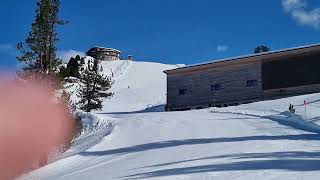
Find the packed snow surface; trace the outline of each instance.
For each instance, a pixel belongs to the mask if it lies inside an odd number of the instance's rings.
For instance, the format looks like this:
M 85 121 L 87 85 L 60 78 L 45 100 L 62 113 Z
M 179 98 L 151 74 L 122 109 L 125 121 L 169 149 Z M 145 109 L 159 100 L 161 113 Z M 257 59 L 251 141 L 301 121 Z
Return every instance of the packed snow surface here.
M 80 136 L 76 145 L 62 158 L 42 168 L 24 176 L 23 179 L 81 179 L 166 179 L 215 180 L 236 179 L 242 180 L 273 179 L 311 179 L 318 180 L 320 176 L 320 127 L 316 124 L 320 124 L 320 94 L 307 95 L 218 109 L 214 108 L 194 111 L 178 112 L 161 112 L 165 103 L 166 91 L 166 77 L 161 71 L 178 67 L 174 65 L 167 65 L 154 63 L 123 61 L 116 61 L 102 63 L 105 73 L 114 77 L 115 82 L 112 90 L 115 94 L 113 98 L 104 102 L 105 107 L 102 111 L 98 111 L 89 118 L 88 123 L 99 124 L 88 129 L 84 136 Z M 294 115 L 288 112 L 289 103 L 295 105 L 297 113 Z M 304 100 L 308 102 L 306 114 L 305 115 Z

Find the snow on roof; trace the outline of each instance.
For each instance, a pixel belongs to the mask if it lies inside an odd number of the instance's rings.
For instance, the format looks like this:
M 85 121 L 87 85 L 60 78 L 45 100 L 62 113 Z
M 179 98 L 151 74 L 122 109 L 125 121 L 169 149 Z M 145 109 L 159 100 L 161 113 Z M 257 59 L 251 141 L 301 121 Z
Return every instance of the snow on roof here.
M 103 47 L 96 46 L 94 47 L 93 48 L 97 48 L 104 49 L 110 51 L 115 51 L 119 53 L 121 53 L 121 51 L 113 48 Z M 91 49 L 92 49 L 92 48 L 91 48 Z
M 278 53 L 290 51 L 302 49 L 315 47 L 320 46 L 320 43 L 316 44 L 301 46 L 290 48 L 265 52 L 254 54 L 250 54 L 241 56 L 237 56 L 229 58 L 219 59 L 214 60 L 190 65 L 174 69 L 171 69 L 164 72 L 174 71 L 174 70 L 190 68 L 192 67 L 205 65 L 210 64 L 223 62 L 228 61 L 238 60 L 246 58 L 261 56 L 266 55 Z

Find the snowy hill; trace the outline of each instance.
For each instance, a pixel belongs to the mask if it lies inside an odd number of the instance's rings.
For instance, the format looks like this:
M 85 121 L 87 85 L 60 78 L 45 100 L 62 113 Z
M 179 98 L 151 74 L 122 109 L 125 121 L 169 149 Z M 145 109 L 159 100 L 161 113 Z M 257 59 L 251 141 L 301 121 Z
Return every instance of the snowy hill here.
M 126 61 L 116 61 L 112 62 L 102 62 L 103 69 L 105 70 L 105 74 L 110 75 L 113 71 L 115 83 L 111 91 L 115 93 L 114 97 L 109 100 L 104 102 L 104 107 L 103 112 L 128 112 L 139 111 L 147 109 L 154 106 L 161 105 L 165 104 L 166 96 L 166 76 L 163 72 L 164 70 L 171 69 L 179 67 L 179 65 L 168 65 L 157 63 L 146 62 Z
M 173 69 L 184 65 L 170 65 L 157 63 L 125 60 L 119 61 L 104 61 L 100 63 L 103 69 L 103 73 L 109 77 L 115 82 L 110 91 L 114 93 L 114 95 L 111 99 L 104 101 L 103 105 L 104 107 L 102 112 L 106 113 L 115 112 L 128 112 L 148 110 L 148 108 L 156 106 L 166 104 L 166 76 L 163 72 L 164 70 Z M 77 84 L 70 84 L 74 86 L 68 90 L 73 94 L 72 98 L 77 100 L 76 94 Z M 93 58 L 87 57 L 86 62 Z M 159 108 L 163 110 L 163 106 Z
M 320 117 L 320 94 L 307 95 L 218 109 L 214 108 L 187 112 L 151 112 L 159 110 L 148 107 L 156 107 L 165 103 L 166 80 L 162 70 L 178 67 L 174 65 L 168 65 L 144 62 L 116 61 L 102 63 L 105 74 L 114 75 L 115 83 L 112 90 L 115 94 L 113 98 L 104 102 L 105 108 L 100 112 L 96 112 L 93 118 L 88 118 L 88 127 L 85 134 L 78 139 L 77 144 L 59 160 L 27 175 L 22 179 L 165 179 L 179 179 L 214 180 L 237 179 L 241 180 L 254 179 L 319 179 L 320 169 L 318 165 L 320 161 L 320 129 L 318 125 Z M 287 112 L 289 103 L 294 104 L 298 113 L 294 115 Z M 308 101 L 307 117 L 304 117 L 304 100 Z

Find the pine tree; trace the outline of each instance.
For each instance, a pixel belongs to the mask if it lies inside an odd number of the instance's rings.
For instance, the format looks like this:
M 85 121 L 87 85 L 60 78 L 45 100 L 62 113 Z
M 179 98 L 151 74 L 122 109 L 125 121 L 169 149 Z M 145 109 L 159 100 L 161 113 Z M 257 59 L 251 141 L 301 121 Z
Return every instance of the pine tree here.
M 73 57 L 72 56 L 68 62 L 66 68 L 65 66 L 61 66 L 60 69 L 58 76 L 60 79 L 61 80 L 62 80 L 67 77 L 73 77 L 80 78 L 80 71 L 79 73 L 80 67 L 82 67 L 82 65 L 80 64 L 83 58 L 81 58 L 78 54 L 75 58 Z
M 21 51 L 21 56 L 17 57 L 17 60 L 25 65 L 24 72 L 29 73 L 38 73 L 49 74 L 55 71 L 57 67 L 61 62 L 56 56 L 56 43 L 58 40 L 57 27 L 64 24 L 65 22 L 59 18 L 60 0 L 40 0 L 37 4 L 35 21 L 32 24 L 32 28 L 25 42 L 18 43 L 17 48 Z
M 79 55 L 78 55 L 74 58 L 72 57 L 69 61 L 67 65 L 67 69 L 69 73 L 68 76 L 79 78 L 80 78 L 80 74 L 79 71 L 80 66 L 79 62 L 81 59 Z
M 76 106 L 75 105 L 72 101 L 69 93 L 64 90 L 63 90 L 61 95 L 60 96 L 60 103 L 63 103 L 61 104 L 66 105 L 69 112 L 69 114 L 73 115 L 74 114 L 76 110 Z
M 266 46 L 262 45 L 261 46 L 257 46 L 254 50 L 254 52 L 255 54 L 260 53 L 266 52 L 270 51 L 270 48 Z
M 65 66 L 61 66 L 60 69 L 58 76 L 59 80 L 61 81 L 65 80 L 63 79 L 69 76 L 69 72 L 67 68 Z
M 85 65 L 85 58 L 82 57 L 80 60 L 80 65 Z
M 79 93 L 78 96 L 81 99 L 79 103 L 80 105 L 80 109 L 86 111 L 86 112 L 90 112 L 93 110 L 102 109 L 102 102 L 103 98 L 111 98 L 113 95 L 113 93 L 107 91 L 111 88 L 112 84 L 112 83 L 111 79 L 107 77 L 102 75 L 99 71 L 99 61 L 94 59 L 93 66 L 89 63 L 83 74 L 82 74 Z

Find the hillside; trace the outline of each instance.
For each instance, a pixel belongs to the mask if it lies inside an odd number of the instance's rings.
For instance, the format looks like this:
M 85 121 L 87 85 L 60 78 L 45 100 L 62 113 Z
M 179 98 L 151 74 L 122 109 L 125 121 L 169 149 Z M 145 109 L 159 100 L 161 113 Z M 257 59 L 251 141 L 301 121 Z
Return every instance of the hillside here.
M 161 110 L 161 105 L 165 103 L 166 80 L 162 70 L 178 67 L 174 65 L 143 62 L 115 61 L 117 62 L 103 62 L 104 73 L 111 75 L 113 71 L 115 83 L 112 90 L 115 94 L 113 98 L 104 102 L 105 108 L 87 119 L 88 127 L 72 148 L 57 161 L 51 164 L 23 177 L 23 179 L 140 179 L 220 179 L 255 179 L 318 179 L 320 174 L 319 161 L 320 129 L 317 125 L 320 115 L 320 94 L 307 95 L 218 109 L 214 108 L 187 112 L 156 112 Z M 290 115 L 287 111 L 289 103 L 294 104 L 297 110 L 297 115 Z M 307 117 L 304 117 L 303 100 L 308 101 Z
M 184 65 L 171 65 L 149 62 L 141 62 L 126 60 L 122 60 L 120 61 L 104 61 L 100 63 L 103 69 L 103 73 L 109 77 L 115 82 L 110 91 L 114 93 L 114 95 L 111 99 L 103 101 L 103 108 L 102 112 L 107 113 L 131 112 L 136 111 L 153 110 L 154 108 L 158 110 L 163 110 L 163 106 L 161 107 L 156 107 L 165 104 L 166 98 L 166 76 L 162 71 L 169 69 L 173 69 Z M 66 86 L 72 88 L 68 88 L 70 93 L 72 93 L 72 99 L 77 100 L 76 92 L 77 84 L 69 84 Z M 92 58 L 86 57 L 86 62 Z
M 179 65 L 168 65 L 157 63 L 146 62 L 126 61 L 116 61 L 112 62 L 101 62 L 106 75 L 114 74 L 114 78 L 115 83 L 111 90 L 111 91 L 115 93 L 114 97 L 104 102 L 104 107 L 103 112 L 107 113 L 114 112 L 131 112 L 136 111 L 147 110 L 152 107 L 165 104 L 166 96 L 166 76 L 163 72 L 164 70 L 171 69 L 179 67 Z

